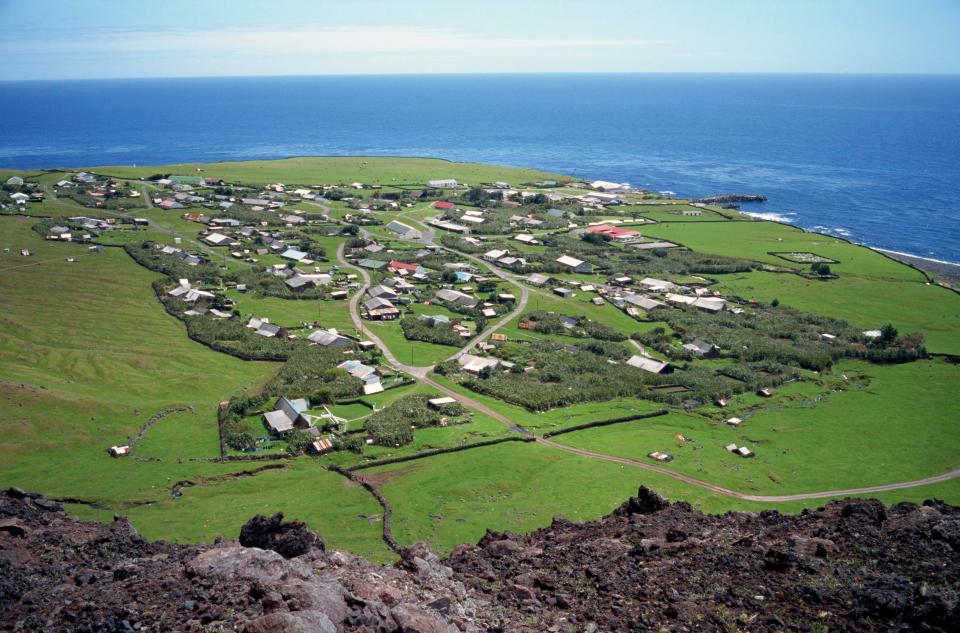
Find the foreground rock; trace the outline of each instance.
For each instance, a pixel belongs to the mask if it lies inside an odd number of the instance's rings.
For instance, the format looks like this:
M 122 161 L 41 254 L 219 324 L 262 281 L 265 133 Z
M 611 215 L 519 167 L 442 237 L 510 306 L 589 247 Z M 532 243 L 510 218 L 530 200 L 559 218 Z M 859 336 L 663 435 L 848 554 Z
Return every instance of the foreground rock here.
M 600 522 L 576 524 L 561 520 L 528 536 L 489 531 L 475 546 L 460 546 L 445 560 L 420 543 L 403 550 L 396 566 L 376 566 L 345 553 L 324 551 L 322 540 L 299 522 L 284 522 L 282 516 L 257 517 L 244 527 L 241 541 L 265 547 L 246 547 L 235 542 L 190 546 L 144 542 L 123 518 L 107 526 L 73 520 L 55 502 L 14 490 L 0 493 L 0 631 L 185 631 L 431 633 L 541 631 L 772 631 L 777 630 L 950 631 L 960 619 L 957 595 L 960 567 L 960 510 L 942 503 L 902 504 L 887 508 L 875 501 L 843 501 L 794 517 L 771 512 L 703 516 L 682 503 L 671 504 L 645 488 Z

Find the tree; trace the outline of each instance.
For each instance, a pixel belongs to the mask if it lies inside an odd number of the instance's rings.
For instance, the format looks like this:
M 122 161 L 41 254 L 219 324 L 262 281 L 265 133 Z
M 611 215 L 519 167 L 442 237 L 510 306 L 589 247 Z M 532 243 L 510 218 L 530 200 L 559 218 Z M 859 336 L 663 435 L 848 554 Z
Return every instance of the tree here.
M 302 455 L 306 450 L 312 441 L 312 437 L 303 431 L 295 429 L 288 433 L 287 437 L 288 445 L 288 452 L 293 455 Z
M 780 304 L 779 300 L 776 298 L 774 298 L 771 302 L 771 306 L 774 307 L 778 307 Z
M 897 329 L 893 325 L 888 323 L 881 328 L 880 342 L 887 344 L 892 342 L 897 339 L 898 333 Z

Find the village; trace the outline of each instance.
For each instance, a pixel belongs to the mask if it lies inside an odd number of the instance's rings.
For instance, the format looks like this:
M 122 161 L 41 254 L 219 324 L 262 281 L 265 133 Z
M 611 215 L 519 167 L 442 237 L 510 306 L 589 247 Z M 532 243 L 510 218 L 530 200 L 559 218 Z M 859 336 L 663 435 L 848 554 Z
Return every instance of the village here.
M 291 377 L 244 401 L 224 403 L 220 426 L 224 450 L 231 454 L 353 452 L 389 456 L 413 441 L 416 428 L 468 425 L 477 406 L 471 394 L 485 395 L 532 412 L 627 396 L 689 411 L 707 407 L 718 422 L 735 429 L 743 420 L 722 411 L 739 394 L 771 398 L 779 386 L 815 376 L 846 355 L 878 360 L 892 353 L 918 354 L 881 329 L 858 331 L 845 323 L 722 294 L 712 288 L 710 272 L 752 270 L 757 264 L 746 260 L 703 256 L 679 244 L 643 235 L 657 221 L 637 211 L 643 203 L 683 219 L 732 213 L 697 201 L 677 203 L 623 183 L 542 181 L 515 187 L 503 181 L 474 186 L 447 178 L 431 179 L 419 186 L 389 187 L 360 183 L 308 186 L 275 183 L 253 187 L 199 175 L 162 174 L 137 182 L 78 172 L 43 189 L 11 177 L 0 203 L 11 212 L 55 194 L 92 210 L 117 210 L 108 217 L 74 216 L 43 220 L 35 227 L 48 240 L 90 243 L 90 253 L 102 251 L 104 238 L 124 234 L 121 244 L 139 264 L 166 275 L 153 285 L 167 312 L 184 321 L 190 337 L 219 351 L 247 359 L 282 360 L 322 365 L 325 374 L 312 380 Z M 185 229 L 170 241 L 137 241 L 137 232 L 158 222 L 135 216 L 163 213 Z M 291 320 L 281 311 L 256 308 L 268 300 L 295 307 L 316 305 L 316 318 Z M 416 384 L 428 385 L 432 393 L 401 398 L 383 406 L 370 398 Z M 796 252 L 793 260 L 811 264 L 811 277 L 830 259 Z M 737 457 L 754 457 L 751 447 L 731 443 L 715 447 Z M 652 462 L 671 462 L 676 457 L 664 445 L 648 452 Z M 129 445 L 111 446 L 114 456 L 129 454 Z M 782 329 L 791 329 L 791 345 L 782 345 Z

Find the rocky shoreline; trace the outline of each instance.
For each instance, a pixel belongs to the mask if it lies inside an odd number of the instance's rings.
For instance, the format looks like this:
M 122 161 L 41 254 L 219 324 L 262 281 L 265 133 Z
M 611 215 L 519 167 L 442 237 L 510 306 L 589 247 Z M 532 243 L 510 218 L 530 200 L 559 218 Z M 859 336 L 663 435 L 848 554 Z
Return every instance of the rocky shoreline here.
M 188 546 L 144 541 L 123 517 L 108 525 L 72 520 L 56 502 L 12 488 L 0 494 L 0 630 L 97 632 L 236 631 L 251 633 L 363 632 L 384 633 L 674 631 L 950 631 L 960 619 L 960 508 L 935 501 L 886 507 L 876 500 L 843 500 L 793 517 L 772 511 L 705 516 L 684 503 L 670 503 L 644 487 L 639 493 L 602 520 L 579 524 L 556 518 L 550 526 L 526 535 L 490 531 L 475 545 L 459 546 L 444 560 L 422 543 L 403 549 L 397 565 L 375 565 L 343 552 L 327 551 L 323 540 L 301 523 L 277 517 L 256 517 L 241 530 L 240 540 Z

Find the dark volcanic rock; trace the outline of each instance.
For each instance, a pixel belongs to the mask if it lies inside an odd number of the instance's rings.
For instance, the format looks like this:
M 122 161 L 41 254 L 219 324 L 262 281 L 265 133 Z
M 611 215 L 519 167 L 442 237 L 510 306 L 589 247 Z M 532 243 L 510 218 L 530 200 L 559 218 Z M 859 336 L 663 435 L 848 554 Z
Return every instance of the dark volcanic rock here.
M 16 490 L 0 493 L 0 630 L 106 632 L 216 630 L 255 633 L 422 633 L 672 631 L 955 631 L 960 620 L 960 509 L 941 502 L 885 506 L 873 500 L 844 500 L 793 516 L 771 511 L 705 516 L 684 503 L 671 503 L 643 487 L 638 494 L 602 520 L 585 523 L 556 519 L 547 528 L 525 535 L 490 530 L 475 546 L 459 546 L 444 560 L 422 542 L 405 548 L 396 566 L 376 566 L 342 552 L 325 552 L 302 523 L 283 521 L 282 515 L 255 518 L 242 529 L 243 546 L 231 541 L 192 546 L 145 542 L 122 517 L 107 525 L 75 521 L 37 495 Z
M 314 548 L 324 549 L 325 545 L 321 537 L 312 531 L 301 521 L 283 522 L 284 513 L 278 513 L 270 517 L 258 514 L 242 526 L 239 539 L 241 545 L 274 551 L 287 558 L 293 558 L 305 554 Z

